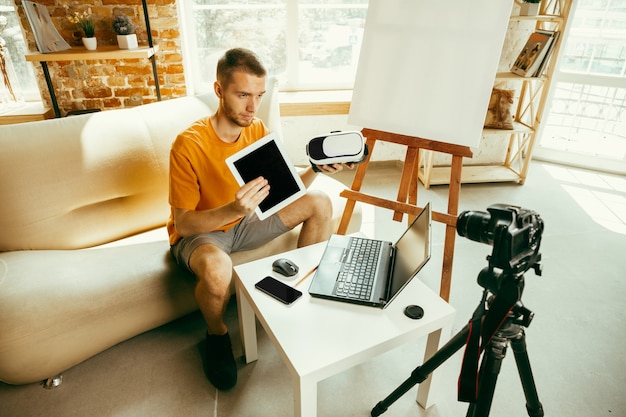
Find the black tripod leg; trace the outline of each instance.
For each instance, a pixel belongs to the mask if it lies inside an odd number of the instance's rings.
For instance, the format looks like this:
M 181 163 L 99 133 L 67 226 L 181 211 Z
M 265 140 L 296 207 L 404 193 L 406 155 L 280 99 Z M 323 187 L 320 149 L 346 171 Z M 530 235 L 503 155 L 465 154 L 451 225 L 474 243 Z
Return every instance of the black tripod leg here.
M 493 399 L 495 388 L 501 365 L 506 353 L 507 339 L 498 332 L 486 347 L 479 374 L 478 394 L 476 403 L 470 403 L 466 417 L 488 417 Z
M 463 329 L 452 338 L 447 343 L 422 365 L 415 368 L 410 377 L 397 388 L 387 397 L 376 405 L 371 412 L 371 417 L 377 417 L 387 411 L 388 407 L 396 401 L 415 385 L 422 382 L 427 379 L 430 374 L 448 359 L 462 347 L 466 344 L 469 331 L 469 325 L 466 325 Z
M 526 346 L 525 335 L 522 329 L 517 337 L 511 339 L 511 344 L 526 399 L 526 406 L 529 417 L 543 417 L 544 413 L 542 405 L 539 400 L 531 368 Z

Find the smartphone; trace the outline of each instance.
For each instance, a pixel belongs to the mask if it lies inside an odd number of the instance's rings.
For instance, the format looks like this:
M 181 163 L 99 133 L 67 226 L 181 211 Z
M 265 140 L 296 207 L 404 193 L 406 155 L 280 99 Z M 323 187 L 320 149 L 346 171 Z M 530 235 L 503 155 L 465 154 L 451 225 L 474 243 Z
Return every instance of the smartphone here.
M 255 288 L 256 288 L 287 305 L 292 303 L 302 296 L 302 292 L 270 276 L 267 276 L 255 284 Z

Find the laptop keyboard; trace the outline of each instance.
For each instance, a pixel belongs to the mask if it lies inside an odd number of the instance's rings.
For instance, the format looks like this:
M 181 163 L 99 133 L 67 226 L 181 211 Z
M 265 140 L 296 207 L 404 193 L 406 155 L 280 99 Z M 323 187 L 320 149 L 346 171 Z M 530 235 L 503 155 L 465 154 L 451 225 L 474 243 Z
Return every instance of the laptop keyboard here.
M 379 253 L 382 242 L 377 240 L 356 238 L 352 238 L 350 250 L 351 258 L 345 263 L 337 279 L 336 294 L 343 297 L 360 300 L 368 300 L 371 295 Z

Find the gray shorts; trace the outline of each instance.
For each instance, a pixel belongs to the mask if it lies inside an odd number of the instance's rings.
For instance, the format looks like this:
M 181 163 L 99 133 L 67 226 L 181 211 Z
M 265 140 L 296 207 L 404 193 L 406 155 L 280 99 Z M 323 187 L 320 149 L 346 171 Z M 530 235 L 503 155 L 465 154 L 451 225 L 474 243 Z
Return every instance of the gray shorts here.
M 255 249 L 290 230 L 284 224 L 277 213 L 262 221 L 259 220 L 255 213 L 243 218 L 241 222 L 225 232 L 221 231 L 216 231 L 182 238 L 177 242 L 171 246 L 170 251 L 177 263 L 192 272 L 189 266 L 189 260 L 194 250 L 201 245 L 206 244 L 212 244 L 228 254 L 235 252 Z

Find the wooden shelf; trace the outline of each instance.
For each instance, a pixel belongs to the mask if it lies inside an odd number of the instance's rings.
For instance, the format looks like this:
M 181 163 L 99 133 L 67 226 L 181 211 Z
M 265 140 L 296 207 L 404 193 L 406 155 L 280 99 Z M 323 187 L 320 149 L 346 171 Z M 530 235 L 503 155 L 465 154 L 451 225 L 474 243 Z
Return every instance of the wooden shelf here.
M 484 128 L 483 133 L 484 136 L 491 135 L 499 135 L 499 136 L 508 134 L 519 133 L 533 133 L 534 129 L 524 124 L 517 122 L 513 122 L 513 129 L 511 130 L 506 129 Z
M 496 80 L 510 80 L 521 81 L 525 80 L 532 81 L 544 81 L 547 79 L 545 76 L 535 77 L 524 77 L 517 74 L 515 74 L 511 72 L 498 72 L 496 75 Z
M 143 59 L 152 57 L 158 50 L 158 46 L 150 47 L 145 47 L 129 50 L 124 50 L 115 45 L 104 45 L 99 47 L 94 51 L 89 51 L 83 47 L 74 47 L 70 50 L 48 53 L 29 53 L 25 55 L 25 60 L 33 62 L 44 62 L 67 61 L 90 60 L 118 59 L 122 60 L 127 59 Z
M 561 15 L 548 14 L 546 15 L 525 16 L 515 15 L 511 16 L 509 20 L 516 21 L 540 22 L 560 22 L 564 19 Z

